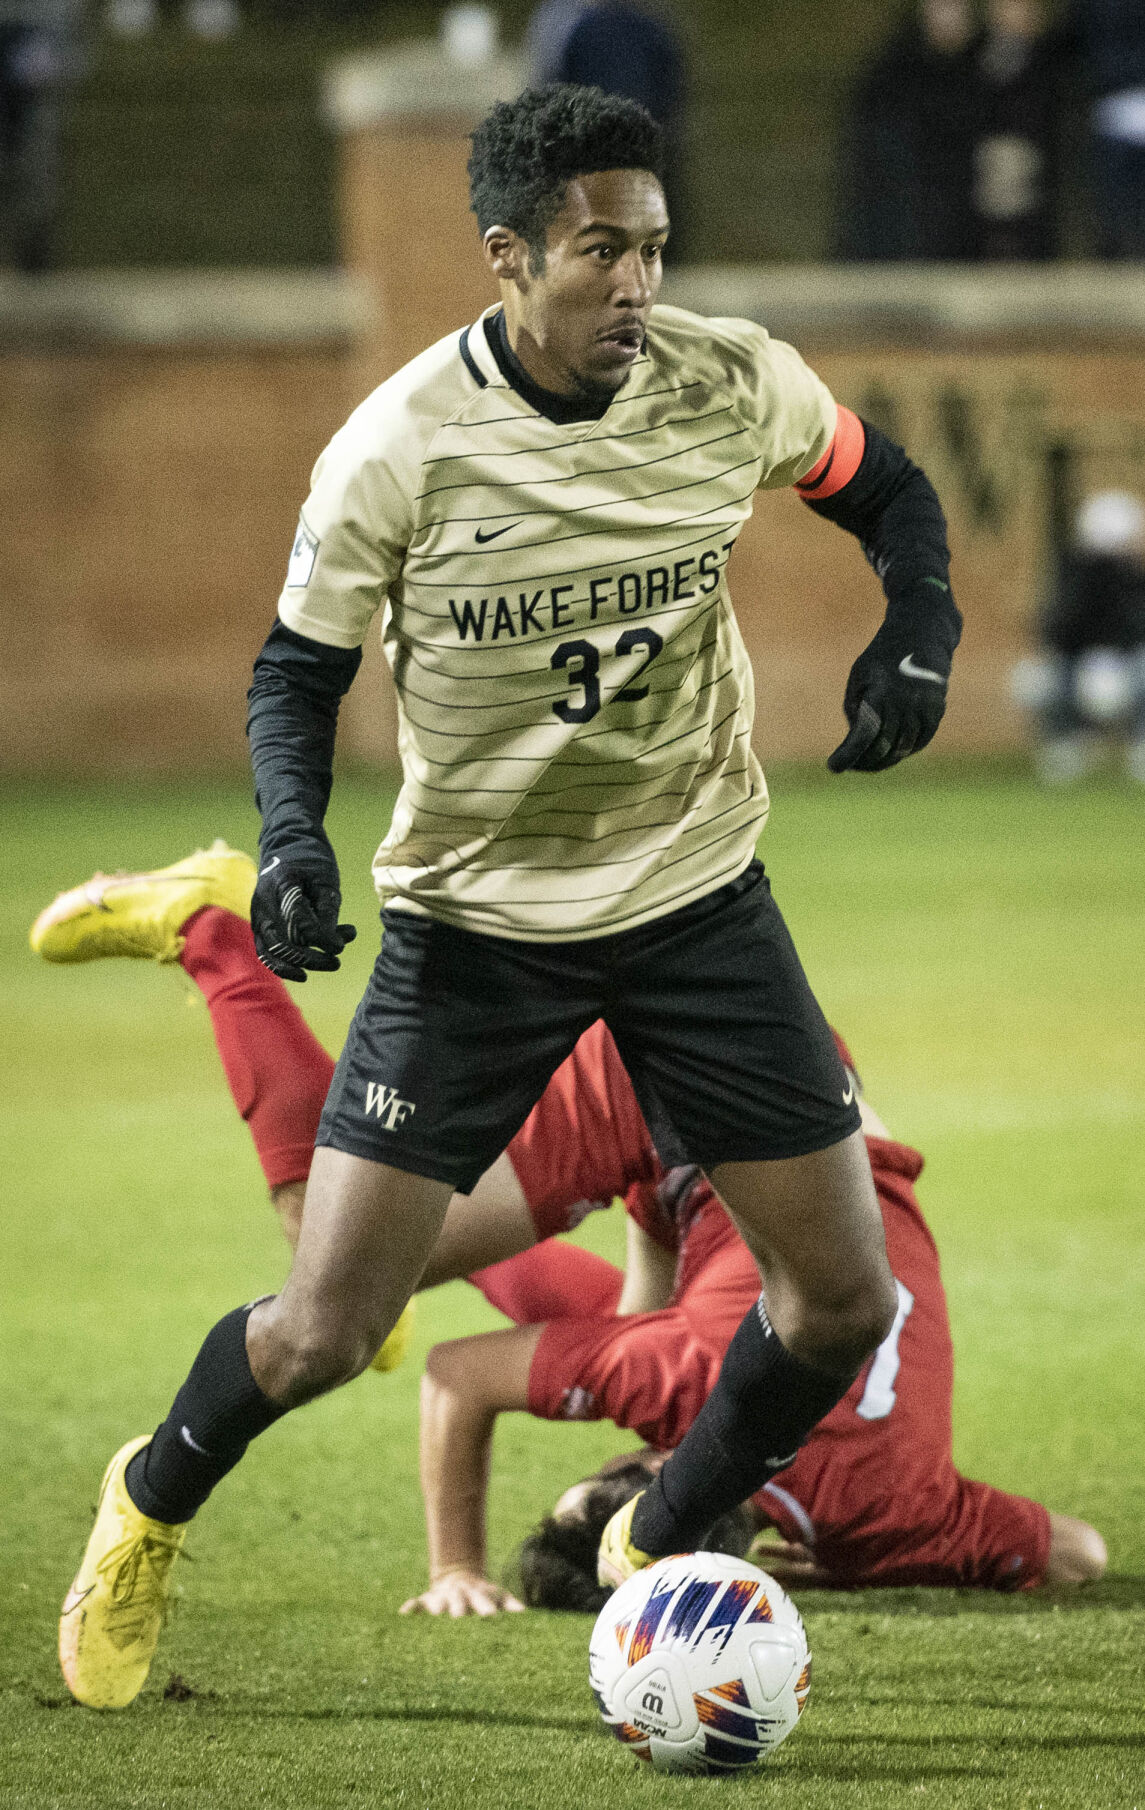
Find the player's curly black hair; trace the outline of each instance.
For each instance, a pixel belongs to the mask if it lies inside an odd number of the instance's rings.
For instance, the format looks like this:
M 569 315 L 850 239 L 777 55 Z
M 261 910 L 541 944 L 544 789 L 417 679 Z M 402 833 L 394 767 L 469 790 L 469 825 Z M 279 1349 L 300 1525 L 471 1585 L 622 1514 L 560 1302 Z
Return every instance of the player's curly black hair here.
M 650 1472 L 637 1456 L 631 1465 L 594 1479 L 579 1515 L 573 1520 L 547 1517 L 524 1542 L 517 1556 L 517 1581 L 524 1601 L 529 1607 L 597 1614 L 612 1592 L 596 1583 L 597 1550 L 606 1522 L 629 1498 L 648 1483 Z M 700 1544 L 700 1548 L 744 1557 L 754 1536 L 755 1523 L 747 1510 L 739 1507 L 720 1518 Z
M 533 271 L 543 270 L 545 231 L 563 206 L 567 184 L 575 177 L 604 170 L 641 169 L 663 177 L 664 149 L 662 130 L 648 111 L 632 99 L 573 84 L 550 84 L 495 106 L 473 133 L 469 169 L 471 206 L 483 235 L 493 225 L 509 226 L 528 243 Z

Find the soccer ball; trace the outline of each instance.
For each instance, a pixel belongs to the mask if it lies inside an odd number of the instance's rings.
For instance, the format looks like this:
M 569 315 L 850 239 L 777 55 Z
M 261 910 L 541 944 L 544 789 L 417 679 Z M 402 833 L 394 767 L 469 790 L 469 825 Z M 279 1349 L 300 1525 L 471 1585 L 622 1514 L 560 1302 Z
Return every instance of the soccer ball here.
M 791 1599 L 770 1576 L 743 1560 L 712 1552 L 697 1552 L 661 1560 L 631 1577 L 611 1596 L 598 1617 L 590 1641 L 590 1683 L 606 1726 L 639 1758 L 666 1773 L 724 1774 L 762 1760 L 788 1736 L 802 1713 L 809 1690 L 811 1660 L 803 1623 Z

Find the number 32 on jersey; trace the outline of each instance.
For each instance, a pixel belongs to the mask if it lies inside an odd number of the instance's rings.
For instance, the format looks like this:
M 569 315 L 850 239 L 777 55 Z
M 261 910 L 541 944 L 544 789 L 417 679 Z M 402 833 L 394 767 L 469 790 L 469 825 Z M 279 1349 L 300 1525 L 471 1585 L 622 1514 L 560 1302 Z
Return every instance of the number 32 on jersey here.
M 600 654 L 594 644 L 583 638 L 560 643 L 554 650 L 550 662 L 554 671 L 568 669 L 570 688 L 583 688 L 584 697 L 581 703 L 563 699 L 552 705 L 553 712 L 565 723 L 582 723 L 590 721 L 601 709 L 601 694 L 599 678 Z M 648 696 L 649 686 L 637 683 L 663 648 L 663 640 L 657 632 L 648 626 L 638 626 L 621 632 L 615 647 L 616 656 L 623 657 L 642 647 L 647 649 L 647 655 L 634 677 L 634 682 L 614 693 L 614 701 L 637 702 Z

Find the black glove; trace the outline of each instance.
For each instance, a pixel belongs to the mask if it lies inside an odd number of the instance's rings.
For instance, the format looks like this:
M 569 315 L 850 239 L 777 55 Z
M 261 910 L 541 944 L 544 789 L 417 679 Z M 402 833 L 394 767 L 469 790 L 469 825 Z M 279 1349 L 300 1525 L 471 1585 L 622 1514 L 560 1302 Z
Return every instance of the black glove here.
M 932 740 L 945 711 L 953 651 L 959 638 L 961 619 L 951 601 L 927 618 L 913 609 L 896 620 L 888 619 L 853 665 L 845 691 L 844 710 L 851 730 L 826 763 L 831 772 L 884 770 L 925 747 Z
M 356 927 L 338 922 L 341 900 L 338 870 L 333 854 L 311 850 L 264 857 L 251 903 L 250 918 L 257 956 L 262 964 L 282 979 L 304 983 L 307 971 L 337 971 L 341 952 L 356 936 Z

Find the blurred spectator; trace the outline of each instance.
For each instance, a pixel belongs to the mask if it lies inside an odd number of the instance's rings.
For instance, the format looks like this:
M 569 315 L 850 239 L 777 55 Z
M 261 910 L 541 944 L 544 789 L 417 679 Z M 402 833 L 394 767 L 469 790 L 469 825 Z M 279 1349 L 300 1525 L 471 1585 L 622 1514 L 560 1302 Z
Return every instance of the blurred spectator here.
M 0 259 L 28 273 L 42 272 L 54 262 L 56 232 L 60 208 L 60 132 L 65 89 L 78 71 L 83 0 L 0 0 Z
M 1012 678 L 1015 699 L 1034 714 L 1038 732 L 1037 768 L 1048 783 L 1068 783 L 1092 771 L 1110 738 L 1126 742 L 1126 769 L 1134 780 L 1145 785 L 1145 506 L 1138 497 L 1117 490 L 1091 494 L 1077 512 L 1073 545 L 1059 557 L 1052 593 L 1038 625 L 1044 652 L 1019 663 Z
M 974 52 L 976 22 L 970 0 L 917 0 L 887 45 L 865 71 L 853 95 L 840 146 L 836 252 L 849 261 L 956 260 L 975 255 L 975 223 L 971 201 L 979 73 Z
M 234 35 L 241 28 L 242 16 L 237 0 L 183 0 L 180 10 L 183 23 L 190 34 L 208 42 L 220 42 Z M 158 0 L 107 0 L 104 11 L 104 24 L 109 31 L 121 37 L 142 37 L 158 26 L 162 9 Z
M 1094 97 L 1091 119 L 1095 186 L 1098 217 L 1098 255 L 1114 259 L 1145 259 L 1145 0 L 1073 0 L 1071 15 L 1073 41 L 1081 52 Z
M 973 202 L 976 225 L 973 255 L 984 260 L 1048 260 L 1057 253 L 1060 188 L 1060 147 L 1063 104 L 1061 47 L 1047 29 L 1044 0 L 987 0 L 986 31 L 977 52 L 976 133 L 973 155 Z
M 187 0 L 182 11 L 187 29 L 192 35 L 209 42 L 220 42 L 234 35 L 241 27 L 241 12 L 236 0 Z
M 577 23 L 590 8 L 591 0 L 542 0 L 530 18 L 526 33 L 525 46 L 530 82 L 537 87 L 563 78 L 554 72 L 559 69 L 567 41 Z
M 685 60 L 680 40 L 667 14 L 638 0 L 543 0 L 530 21 L 526 46 L 533 83 L 572 82 L 627 96 L 643 104 L 664 129 L 666 144 L 665 186 L 672 223 L 673 255 L 678 256 L 685 224 L 681 191 L 685 89 Z
M 447 6 L 439 21 L 439 40 L 451 61 L 468 66 L 477 66 L 491 61 L 498 52 L 500 20 L 492 6 L 465 1 Z
M 157 0 L 107 0 L 103 15 L 103 22 L 106 29 L 116 36 L 129 38 L 140 37 L 151 31 L 158 24 L 159 10 Z

